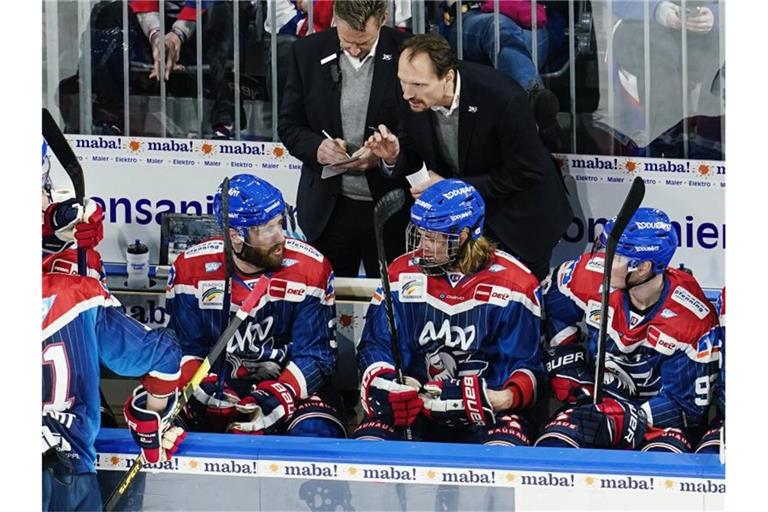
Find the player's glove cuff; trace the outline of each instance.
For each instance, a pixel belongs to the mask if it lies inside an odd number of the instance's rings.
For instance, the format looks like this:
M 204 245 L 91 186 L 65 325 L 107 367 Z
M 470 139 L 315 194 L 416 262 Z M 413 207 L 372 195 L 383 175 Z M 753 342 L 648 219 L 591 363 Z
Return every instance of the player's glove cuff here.
M 148 463 L 154 463 L 163 462 L 170 459 L 172 455 L 186 436 L 185 432 L 179 427 L 171 427 L 170 422 L 177 398 L 177 394 L 168 397 L 168 402 L 164 410 L 160 412 L 151 411 L 147 409 L 148 392 L 142 386 L 138 386 L 124 404 L 124 416 L 135 442 L 140 447 L 144 460 Z
M 495 417 L 493 409 L 487 396 L 485 380 L 475 375 L 455 379 L 440 381 L 431 381 L 425 384 L 421 395 L 424 405 L 423 410 L 426 416 L 441 424 L 453 427 L 486 426 L 495 424 Z

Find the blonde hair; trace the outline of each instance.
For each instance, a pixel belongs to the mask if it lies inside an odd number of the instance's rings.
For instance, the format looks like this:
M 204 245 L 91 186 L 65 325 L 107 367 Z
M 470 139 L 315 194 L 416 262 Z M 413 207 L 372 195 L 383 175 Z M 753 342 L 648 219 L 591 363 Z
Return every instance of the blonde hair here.
M 461 246 L 456 260 L 451 267 L 454 270 L 466 275 L 474 274 L 489 263 L 497 247 L 496 243 L 482 236 L 474 240 L 469 239 Z

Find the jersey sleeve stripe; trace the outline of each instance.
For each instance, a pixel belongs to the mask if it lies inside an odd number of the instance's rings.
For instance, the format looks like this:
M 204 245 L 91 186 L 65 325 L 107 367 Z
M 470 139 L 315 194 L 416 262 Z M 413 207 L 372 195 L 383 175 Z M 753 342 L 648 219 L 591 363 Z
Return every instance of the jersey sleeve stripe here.
M 47 324 L 43 323 L 43 339 L 46 339 L 72 321 L 83 312 L 98 307 L 120 307 L 119 301 L 112 296 L 106 297 L 100 295 L 80 302 L 76 304 L 67 311 L 51 322 Z
M 305 377 L 297 365 L 292 361 L 287 364 L 285 369 L 281 374 L 278 380 L 291 386 L 299 399 L 306 399 L 308 396 L 307 385 Z

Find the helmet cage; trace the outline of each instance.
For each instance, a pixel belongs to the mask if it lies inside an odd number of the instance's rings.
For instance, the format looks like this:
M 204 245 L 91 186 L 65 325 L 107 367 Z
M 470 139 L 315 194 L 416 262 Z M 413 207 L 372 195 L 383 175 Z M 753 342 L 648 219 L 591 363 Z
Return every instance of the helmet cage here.
M 406 252 L 410 254 L 410 261 L 419 267 L 425 274 L 434 276 L 445 274 L 457 259 L 461 246 L 460 233 L 446 233 L 424 229 L 410 222 L 406 230 Z M 432 244 L 431 248 L 425 247 L 422 240 L 424 235 L 437 237 L 439 242 Z M 437 254 L 442 248 L 446 249 L 443 254 Z

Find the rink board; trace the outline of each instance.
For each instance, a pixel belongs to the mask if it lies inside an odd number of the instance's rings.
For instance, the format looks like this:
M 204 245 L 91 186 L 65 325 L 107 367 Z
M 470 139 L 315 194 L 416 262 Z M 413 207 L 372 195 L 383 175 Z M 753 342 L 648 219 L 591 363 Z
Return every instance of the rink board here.
M 364 441 L 190 433 L 174 460 L 145 469 L 120 508 L 124 510 L 333 510 L 428 510 L 600 510 L 660 508 L 667 509 L 705 510 L 724 509 L 725 469 L 717 455 L 647 453 L 601 450 L 568 450 L 548 448 L 485 446 L 427 443 Z M 138 452 L 126 429 L 103 429 L 96 442 L 102 493 L 107 496 Z
M 281 144 L 268 142 L 223 141 L 70 135 L 68 139 L 84 170 L 87 195 L 98 199 L 105 207 L 105 238 L 98 247 L 104 260 L 110 262 L 125 262 L 125 249 L 138 237 L 150 248 L 150 263 L 158 263 L 160 242 L 160 219 L 162 213 L 211 213 L 214 192 L 225 176 L 248 173 L 267 179 L 282 191 L 287 203 L 294 207 L 301 165 Z M 671 264 L 683 263 L 694 271 L 703 287 L 720 289 L 724 285 L 725 225 L 725 162 L 717 161 L 556 154 L 574 212 L 574 218 L 552 257 L 552 266 L 581 254 L 590 245 L 604 220 L 617 214 L 634 176 L 641 176 L 646 182 L 646 196 L 643 205 L 657 207 L 666 211 L 680 233 L 680 246 Z M 54 188 L 70 188 L 69 179 L 53 157 L 52 175 Z

